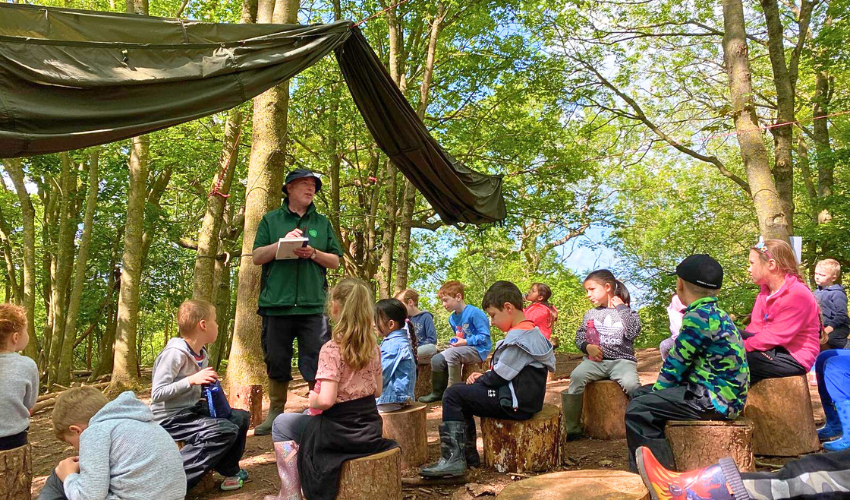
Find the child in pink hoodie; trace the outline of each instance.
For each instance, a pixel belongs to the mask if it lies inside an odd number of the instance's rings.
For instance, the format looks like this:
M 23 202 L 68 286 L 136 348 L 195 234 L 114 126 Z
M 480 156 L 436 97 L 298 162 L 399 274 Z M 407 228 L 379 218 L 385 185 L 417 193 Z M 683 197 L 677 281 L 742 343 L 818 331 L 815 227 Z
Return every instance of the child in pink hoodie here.
M 752 313 L 752 320 L 744 333 L 751 385 L 763 379 L 803 375 L 812 367 L 819 352 L 819 311 L 815 297 L 798 272 L 796 259 L 789 244 L 781 240 L 768 240 L 751 248 L 749 258 L 749 271 L 753 282 L 761 286 Z

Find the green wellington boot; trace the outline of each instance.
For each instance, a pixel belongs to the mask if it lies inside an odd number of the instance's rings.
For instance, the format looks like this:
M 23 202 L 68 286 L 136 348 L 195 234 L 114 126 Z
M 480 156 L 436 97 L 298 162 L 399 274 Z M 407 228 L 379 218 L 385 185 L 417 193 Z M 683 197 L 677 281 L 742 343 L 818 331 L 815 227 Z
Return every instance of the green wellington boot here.
M 445 372 L 432 372 L 432 393 L 419 398 L 419 402 L 424 403 L 433 403 L 441 400 L 448 383 L 448 373 L 444 371 Z
M 439 426 L 440 439 L 441 443 L 441 457 L 437 463 L 429 467 L 422 467 L 419 472 L 422 477 L 429 478 L 455 477 L 464 475 L 467 470 L 467 466 L 464 454 L 465 442 L 466 423 L 454 421 L 445 422 Z
M 448 371 L 448 380 L 447 384 L 448 388 L 457 383 L 464 383 L 462 374 L 463 370 L 463 364 L 458 364 L 456 365 L 448 365 L 447 369 Z
M 583 394 L 569 394 L 563 391 L 562 396 L 562 403 L 563 419 L 564 425 L 562 431 L 565 433 L 567 441 L 579 440 L 582 436 L 581 418 L 583 403 Z
M 254 428 L 254 435 L 259 436 L 270 435 L 273 423 L 276 417 L 283 412 L 287 399 L 289 382 L 280 382 L 270 378 L 269 383 L 269 394 L 270 404 L 268 414 L 264 422 Z

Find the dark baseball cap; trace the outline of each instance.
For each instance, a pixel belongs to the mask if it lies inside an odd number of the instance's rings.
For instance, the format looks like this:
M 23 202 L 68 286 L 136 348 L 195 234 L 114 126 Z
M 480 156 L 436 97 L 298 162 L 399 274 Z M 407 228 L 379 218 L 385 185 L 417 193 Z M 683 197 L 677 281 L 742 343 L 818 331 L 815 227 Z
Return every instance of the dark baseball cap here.
M 284 194 L 287 194 L 286 185 L 287 185 L 295 180 L 305 178 L 311 178 L 315 179 L 316 187 L 316 193 L 320 192 L 322 185 L 322 181 L 319 175 L 312 171 L 308 169 L 295 169 L 288 173 L 285 179 L 285 182 L 282 190 Z
M 705 288 L 717 290 L 721 288 L 723 277 L 723 268 L 715 259 L 706 254 L 695 254 L 684 259 L 677 267 L 675 273 L 681 279 L 688 282 Z

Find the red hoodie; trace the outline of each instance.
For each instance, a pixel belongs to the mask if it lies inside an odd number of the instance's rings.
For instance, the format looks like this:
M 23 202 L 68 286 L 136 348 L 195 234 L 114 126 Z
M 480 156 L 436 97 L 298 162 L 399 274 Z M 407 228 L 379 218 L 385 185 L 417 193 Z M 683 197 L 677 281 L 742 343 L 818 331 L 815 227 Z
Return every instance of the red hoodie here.
M 810 289 L 796 276 L 786 274 L 785 283 L 776 293 L 769 297 L 770 293 L 768 286 L 763 285 L 758 295 L 753 309 L 751 322 L 745 331 L 756 334 L 745 340 L 746 352 L 769 350 L 778 346 L 786 349 L 794 359 L 802 365 L 807 371 L 811 369 L 820 350 L 819 339 L 819 312 L 816 300 Z
M 530 304 L 523 312 L 527 320 L 532 321 L 535 326 L 539 328 L 541 332 L 546 339 L 550 339 L 551 337 L 554 320 L 554 315 L 552 310 L 544 304 L 537 302 Z

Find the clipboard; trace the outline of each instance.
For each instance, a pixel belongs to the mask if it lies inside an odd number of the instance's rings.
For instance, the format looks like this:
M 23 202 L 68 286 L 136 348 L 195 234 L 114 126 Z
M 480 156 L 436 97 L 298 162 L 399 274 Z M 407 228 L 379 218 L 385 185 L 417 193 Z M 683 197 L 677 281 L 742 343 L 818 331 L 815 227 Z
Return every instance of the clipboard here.
M 294 253 L 294 249 L 306 247 L 309 241 L 308 238 L 301 237 L 297 238 L 280 238 L 278 242 L 278 246 L 276 251 L 275 260 L 285 260 L 296 259 L 300 258 Z

